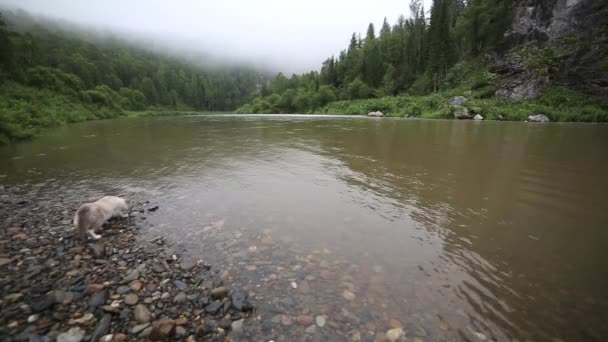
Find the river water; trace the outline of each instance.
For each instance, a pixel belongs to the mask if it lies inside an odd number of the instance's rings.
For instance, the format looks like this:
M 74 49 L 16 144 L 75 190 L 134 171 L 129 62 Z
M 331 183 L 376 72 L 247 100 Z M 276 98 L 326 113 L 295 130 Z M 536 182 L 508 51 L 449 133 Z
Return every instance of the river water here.
M 248 338 L 282 341 L 301 340 L 381 340 L 388 329 L 402 326 L 408 340 L 526 340 L 585 341 L 608 340 L 608 205 L 605 200 L 608 189 L 608 125 L 541 124 L 292 116 L 192 116 L 186 117 L 125 119 L 82 123 L 51 130 L 37 140 L 0 148 L 0 184 L 43 183 L 48 192 L 82 191 L 89 197 L 105 194 L 123 194 L 160 207 L 147 218 L 140 239 L 163 234 L 178 251 L 207 259 L 224 279 L 248 290 L 257 311 L 248 324 Z M 313 316 L 319 324 L 298 324 L 296 316 Z

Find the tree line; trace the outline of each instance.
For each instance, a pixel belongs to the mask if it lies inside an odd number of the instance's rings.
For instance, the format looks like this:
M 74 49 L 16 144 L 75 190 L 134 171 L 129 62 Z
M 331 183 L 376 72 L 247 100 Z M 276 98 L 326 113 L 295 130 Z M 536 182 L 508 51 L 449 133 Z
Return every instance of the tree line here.
M 41 21 L 22 11 L 15 12 L 5 11 L 0 14 L 0 84 L 10 82 L 34 89 L 50 90 L 66 96 L 71 100 L 80 102 L 88 106 L 114 110 L 140 110 L 153 107 L 216 111 L 233 110 L 247 101 L 259 81 L 260 75 L 250 68 L 238 67 L 208 68 L 193 65 L 173 57 L 161 55 L 114 40 L 99 42 L 83 39 L 81 35 L 60 28 L 50 22 Z
M 347 49 L 341 51 L 338 56 L 332 56 L 324 61 L 320 70 L 288 77 L 280 72 L 269 85 L 264 84 L 253 101 L 240 108 L 239 112 L 260 113 L 264 112 L 277 113 L 310 112 L 336 100 L 364 99 L 402 94 L 423 95 L 450 86 L 451 69 L 458 61 L 476 58 L 486 51 L 497 48 L 503 40 L 504 32 L 510 26 L 512 0 L 434 0 L 428 18 L 421 0 L 411 0 L 409 5 L 410 17 L 400 16 L 392 27 L 385 18 L 379 33 L 371 22 L 364 37 L 353 32 Z

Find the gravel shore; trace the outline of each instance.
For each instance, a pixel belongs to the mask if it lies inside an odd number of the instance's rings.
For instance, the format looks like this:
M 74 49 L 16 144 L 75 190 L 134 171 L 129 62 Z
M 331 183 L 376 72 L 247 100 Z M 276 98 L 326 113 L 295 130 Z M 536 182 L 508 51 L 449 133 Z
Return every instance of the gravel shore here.
M 84 243 L 79 239 L 71 222 L 74 211 L 79 205 L 72 196 L 58 197 L 41 195 L 43 184 L 34 189 L 21 186 L 0 186 L 0 336 L 3 341 L 86 341 L 179 340 L 187 341 L 210 340 L 215 341 L 230 340 L 232 335 L 244 329 L 253 310 L 246 293 L 224 282 L 216 271 L 203 260 L 173 253 L 162 235 L 142 242 L 137 236 L 146 215 L 158 205 L 143 202 L 135 203 L 131 218 L 110 220 L 104 227 L 101 239 Z

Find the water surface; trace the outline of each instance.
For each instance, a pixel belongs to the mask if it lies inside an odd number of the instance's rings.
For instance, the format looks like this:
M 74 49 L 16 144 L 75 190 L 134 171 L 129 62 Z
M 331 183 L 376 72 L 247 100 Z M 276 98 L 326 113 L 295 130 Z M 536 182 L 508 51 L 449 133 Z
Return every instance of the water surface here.
M 83 123 L 52 130 L 37 140 L 0 149 L 0 184 L 44 183 L 44 188 L 59 194 L 71 188 L 89 194 L 125 194 L 159 205 L 160 209 L 148 218 L 141 238 L 163 234 L 182 251 L 208 259 L 226 280 L 236 282 L 250 292 L 258 312 L 248 328 L 261 339 L 374 340 L 400 321 L 409 339 L 436 340 L 608 340 L 608 269 L 603 262 L 608 258 L 608 213 L 604 194 L 608 189 L 608 126 L 378 119 L 339 117 L 225 116 L 124 119 Z M 313 328 L 281 322 L 281 315 L 310 315 L 326 317 L 326 326 Z

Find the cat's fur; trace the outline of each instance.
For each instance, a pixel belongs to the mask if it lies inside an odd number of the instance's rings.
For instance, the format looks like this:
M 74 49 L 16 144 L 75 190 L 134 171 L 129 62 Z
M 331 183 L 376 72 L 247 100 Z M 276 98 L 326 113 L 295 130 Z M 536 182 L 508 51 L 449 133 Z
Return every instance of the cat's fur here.
M 129 206 L 127 200 L 114 196 L 106 196 L 92 203 L 86 203 L 80 206 L 74 216 L 74 223 L 82 240 L 86 241 L 87 237 L 87 233 L 94 239 L 98 239 L 102 236 L 95 233 L 105 222 L 111 218 L 120 216 L 123 217 L 128 215 Z

